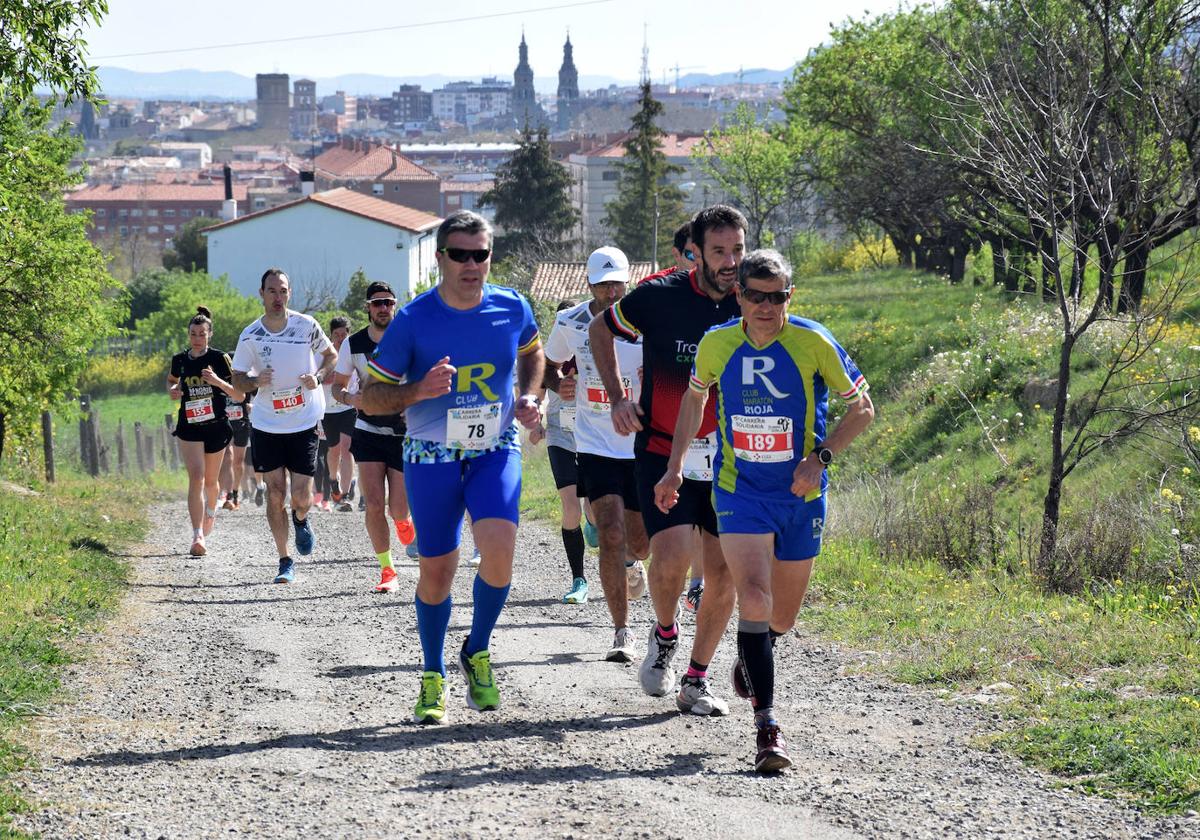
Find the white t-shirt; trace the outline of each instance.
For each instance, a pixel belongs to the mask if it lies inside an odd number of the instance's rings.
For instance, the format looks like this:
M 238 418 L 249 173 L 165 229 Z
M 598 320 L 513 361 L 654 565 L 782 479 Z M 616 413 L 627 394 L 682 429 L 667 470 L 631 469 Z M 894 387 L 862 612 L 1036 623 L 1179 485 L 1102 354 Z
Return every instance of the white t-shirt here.
M 634 436 L 620 436 L 613 428 L 608 396 L 597 370 L 591 350 L 588 330 L 593 317 L 588 300 L 576 306 L 558 313 L 544 349 L 546 359 L 559 365 L 574 356 L 578 367 L 575 406 L 575 443 L 577 452 L 619 459 L 633 459 Z M 642 345 L 618 339 L 614 341 L 618 364 L 628 398 L 638 402 L 641 386 L 639 371 L 642 364 Z
M 243 330 L 238 342 L 232 364 L 233 369 L 257 376 L 268 366 L 272 368 L 272 383 L 259 389 L 254 399 L 251 420 L 253 428 L 266 432 L 280 434 L 292 433 L 314 428 L 325 412 L 325 401 L 322 389 L 309 390 L 301 384 L 299 377 L 304 374 L 315 374 L 319 366 L 316 359 L 332 345 L 318 323 L 310 316 L 289 310 L 285 327 L 278 333 L 267 331 L 260 318 Z
M 332 374 L 322 385 L 325 402 L 325 414 L 336 414 L 348 411 L 353 410 L 352 406 L 335 400 L 332 393 Z M 346 347 L 346 341 L 343 339 L 342 348 Z

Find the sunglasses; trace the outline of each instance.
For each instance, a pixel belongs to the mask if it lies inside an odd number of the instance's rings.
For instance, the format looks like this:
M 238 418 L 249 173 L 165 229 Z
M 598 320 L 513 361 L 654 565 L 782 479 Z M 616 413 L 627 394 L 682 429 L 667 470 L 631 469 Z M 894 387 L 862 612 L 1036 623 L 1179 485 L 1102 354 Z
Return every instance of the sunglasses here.
M 396 303 L 396 298 L 377 298 L 368 300 L 368 304 L 371 306 L 386 307 L 394 307 Z
M 490 259 L 491 249 L 444 248 L 440 250 L 451 260 L 458 263 L 465 263 L 472 258 L 478 265 Z
M 755 305 L 767 302 L 773 305 L 780 305 L 786 303 L 789 296 L 790 290 L 769 292 L 751 289 L 741 286 L 741 294 L 744 300 Z

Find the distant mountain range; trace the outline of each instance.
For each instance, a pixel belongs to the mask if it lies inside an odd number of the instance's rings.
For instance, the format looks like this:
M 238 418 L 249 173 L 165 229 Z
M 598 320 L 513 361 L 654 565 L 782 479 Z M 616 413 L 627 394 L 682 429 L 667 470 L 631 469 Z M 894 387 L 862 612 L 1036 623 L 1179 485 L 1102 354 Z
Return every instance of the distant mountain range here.
M 160 72 L 140 72 L 117 67 L 99 67 L 103 93 L 112 97 L 176 99 L 219 99 L 242 100 L 254 99 L 256 95 L 255 79 L 232 72 L 188 70 Z M 327 78 L 291 74 L 291 79 L 312 78 L 317 84 L 318 97 L 329 95 L 338 90 L 357 95 L 388 96 L 402 84 L 418 84 L 426 91 L 438 88 L 463 77 L 434 74 L 418 76 L 390 76 L 366 74 L 348 74 Z M 716 74 L 689 73 L 679 77 L 680 86 L 723 85 L 738 83 L 738 72 Z M 750 85 L 782 81 L 791 77 L 792 70 L 753 69 L 742 71 L 742 81 Z M 612 85 L 629 86 L 636 82 L 608 76 L 580 75 L 579 80 L 580 90 L 594 90 Z M 542 94 L 553 94 L 557 88 L 557 76 L 535 77 L 535 88 Z M 501 77 L 511 81 L 511 73 Z

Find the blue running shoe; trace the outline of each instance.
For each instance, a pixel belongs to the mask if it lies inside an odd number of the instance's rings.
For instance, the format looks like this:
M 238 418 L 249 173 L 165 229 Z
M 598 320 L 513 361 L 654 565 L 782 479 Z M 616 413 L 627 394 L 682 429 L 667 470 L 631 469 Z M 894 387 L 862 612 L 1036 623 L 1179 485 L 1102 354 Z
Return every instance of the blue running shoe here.
M 303 521 L 297 520 L 293 511 L 292 517 L 295 528 L 295 543 L 298 553 L 302 556 L 306 556 L 311 554 L 314 546 L 314 536 L 311 527 L 307 518 Z
M 408 558 L 415 560 L 419 560 L 419 553 L 418 546 L 415 540 L 406 546 L 405 547 L 405 553 Z
M 278 572 L 274 579 L 273 583 L 280 584 L 290 583 L 294 581 L 294 561 L 290 558 L 286 557 L 279 560 L 279 565 Z
M 593 548 L 598 548 L 599 543 L 598 538 L 598 532 L 596 526 L 585 518 L 582 528 L 584 538 L 587 545 Z

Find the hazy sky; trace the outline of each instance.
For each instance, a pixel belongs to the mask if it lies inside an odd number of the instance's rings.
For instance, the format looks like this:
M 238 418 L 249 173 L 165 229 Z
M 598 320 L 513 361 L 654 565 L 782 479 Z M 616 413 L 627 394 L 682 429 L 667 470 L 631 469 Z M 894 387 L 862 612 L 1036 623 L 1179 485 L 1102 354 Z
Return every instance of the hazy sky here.
M 641 63 L 643 24 L 648 25 L 651 76 L 658 80 L 678 63 L 681 73 L 731 71 L 744 68 L 786 69 L 827 37 L 830 23 L 896 9 L 897 1 L 746 0 L 742 2 L 629 0 L 462 0 L 452 3 L 380 2 L 369 0 L 206 0 L 186 5 L 176 0 L 109 0 L 110 12 L 100 27 L 87 33 L 91 63 L 148 71 L 181 69 L 228 70 L 247 75 L 268 71 L 322 77 L 348 73 L 407 75 L 442 73 L 470 78 L 485 75 L 511 76 L 523 27 L 530 47 L 530 62 L 537 76 L 555 75 L 561 62 L 563 38 L 570 29 L 578 72 L 635 80 Z M 276 41 L 257 45 L 194 50 L 188 48 L 259 41 Z M 284 39 L 344 32 L 360 33 L 280 42 Z M 130 56 L 153 51 L 161 54 Z

